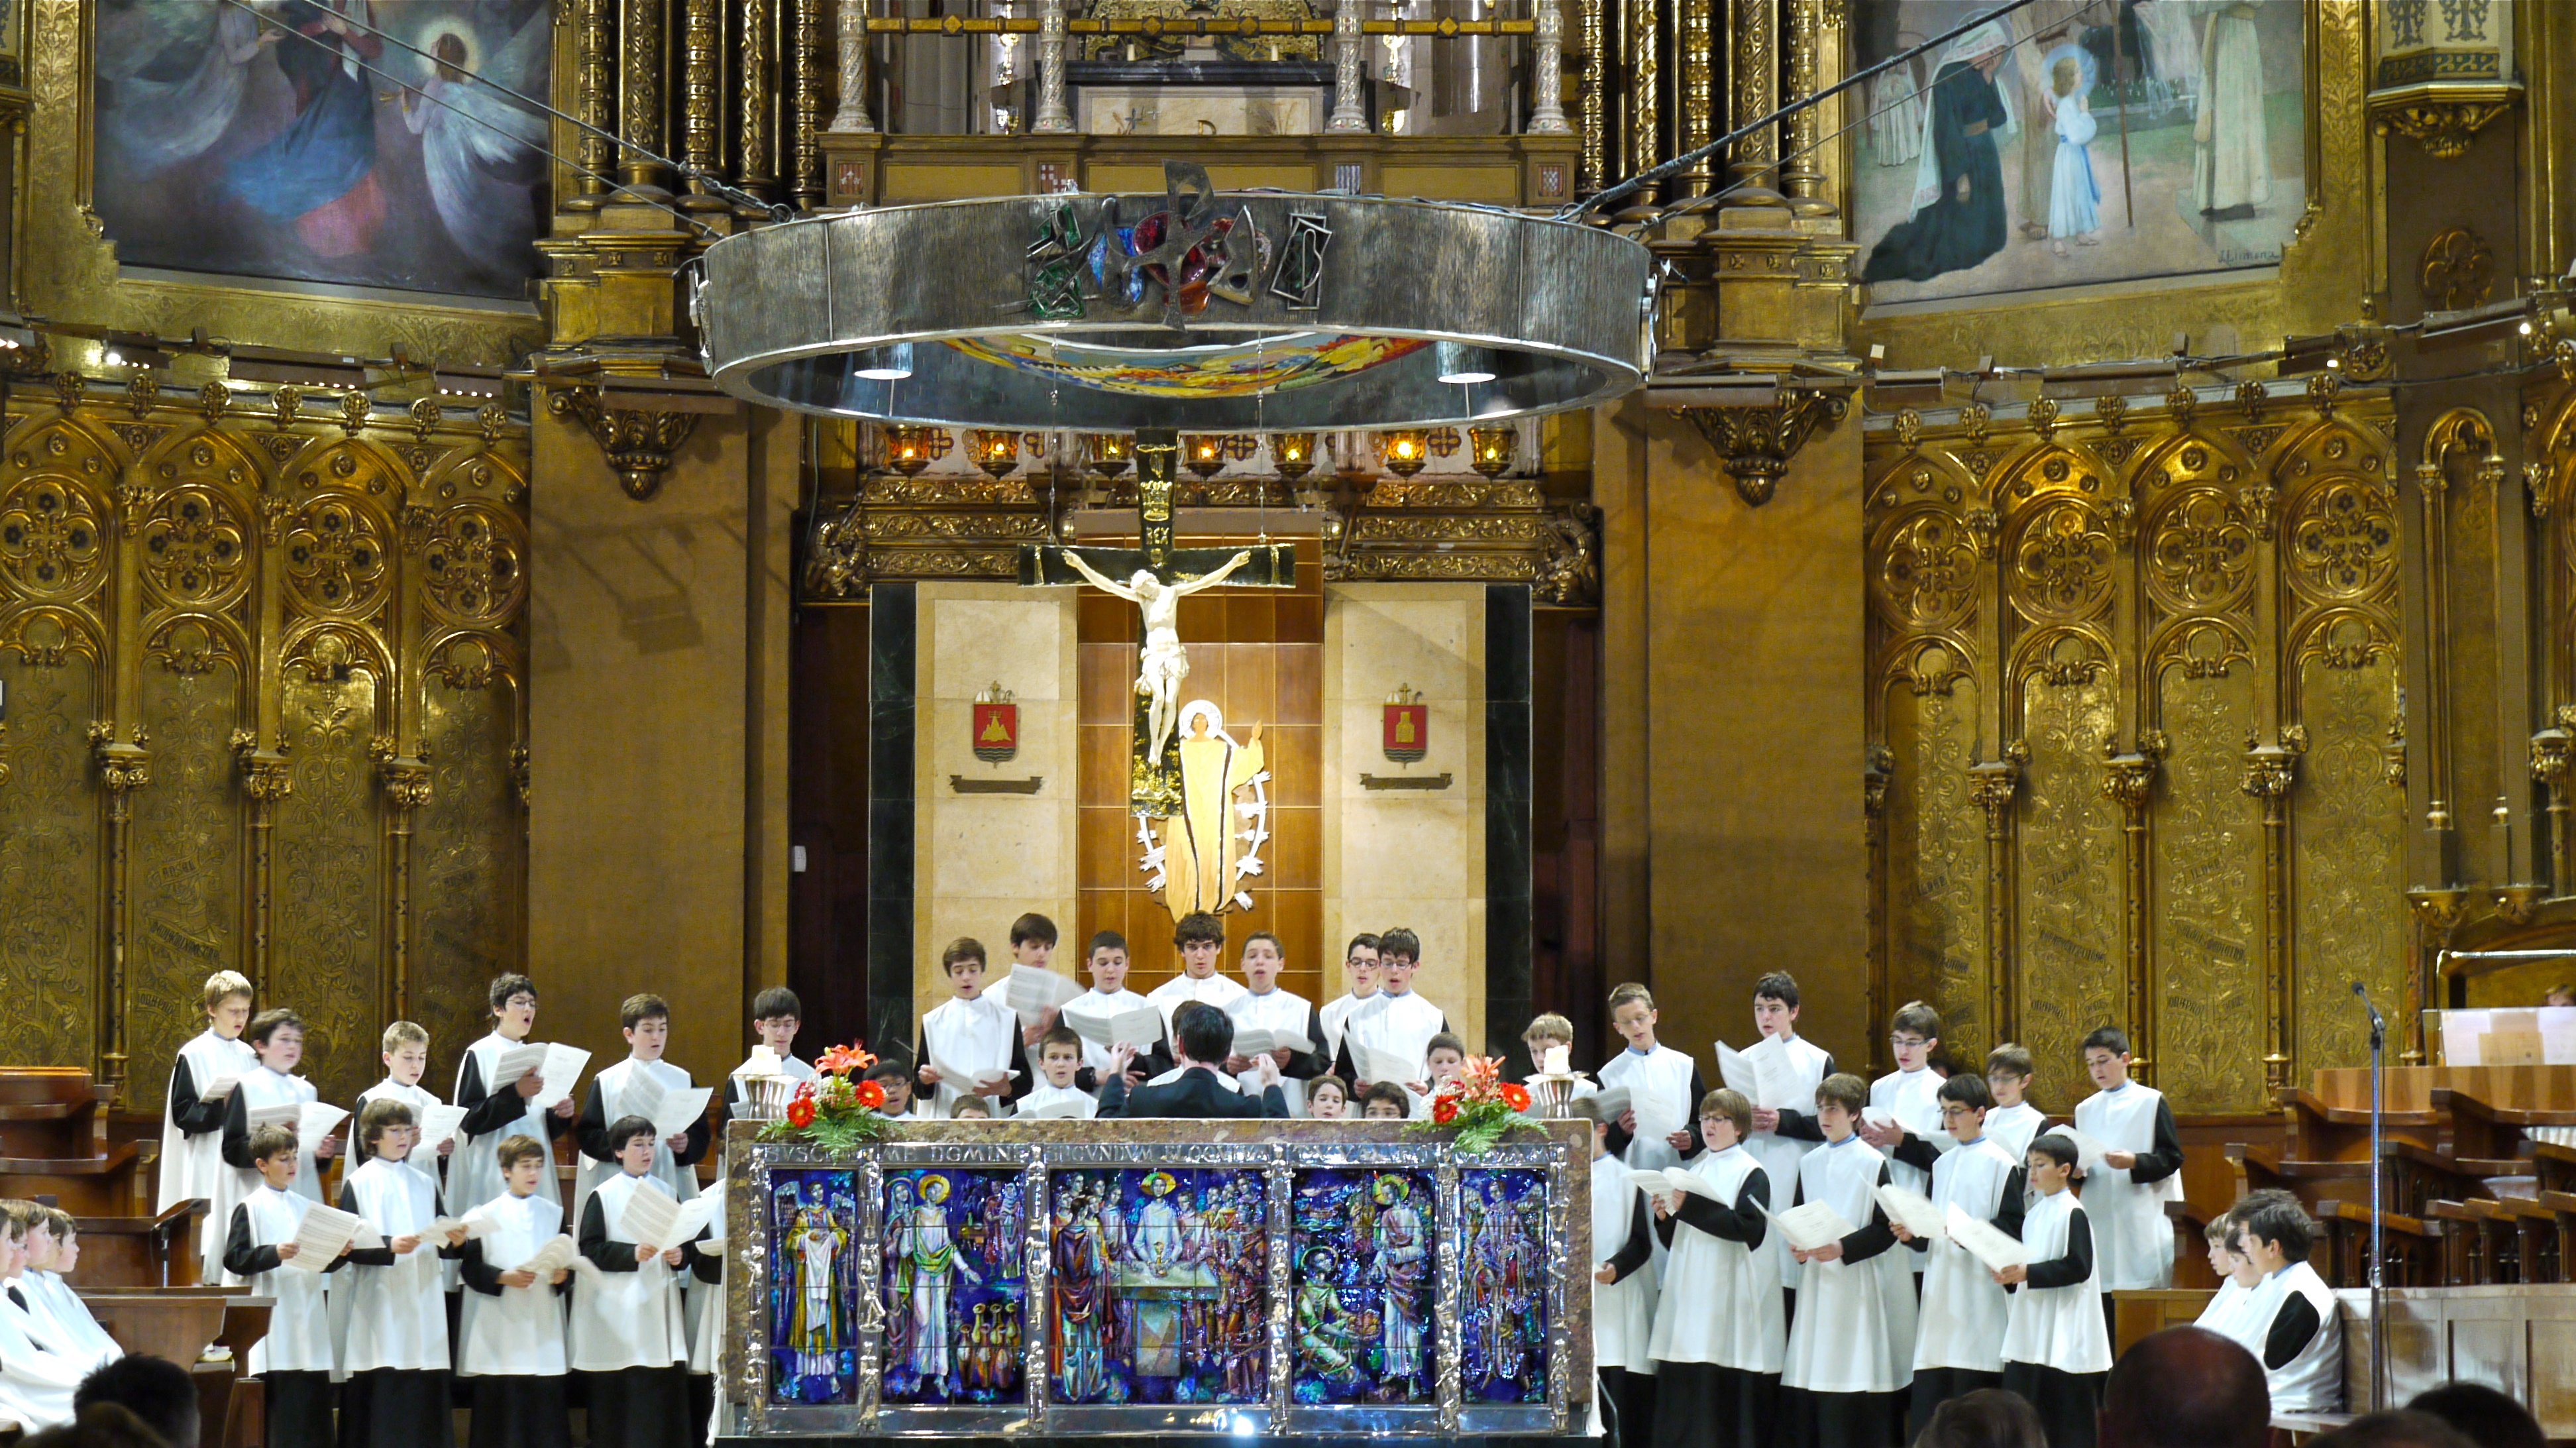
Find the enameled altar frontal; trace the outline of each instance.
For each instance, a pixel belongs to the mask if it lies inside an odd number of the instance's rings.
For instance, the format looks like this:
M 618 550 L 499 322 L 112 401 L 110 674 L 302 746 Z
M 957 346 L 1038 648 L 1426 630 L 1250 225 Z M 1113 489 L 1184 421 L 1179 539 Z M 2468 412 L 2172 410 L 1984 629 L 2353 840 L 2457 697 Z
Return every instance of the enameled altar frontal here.
M 734 1122 L 727 1142 L 728 1288 L 724 1431 L 740 1438 L 1191 1436 L 1333 1439 L 1373 1436 L 1539 1438 L 1583 1433 L 1591 1396 L 1589 1146 L 1584 1122 L 1554 1121 L 1474 1157 L 1399 1124 L 1309 1121 L 904 1122 L 887 1141 L 849 1150 L 756 1141 L 758 1123 Z

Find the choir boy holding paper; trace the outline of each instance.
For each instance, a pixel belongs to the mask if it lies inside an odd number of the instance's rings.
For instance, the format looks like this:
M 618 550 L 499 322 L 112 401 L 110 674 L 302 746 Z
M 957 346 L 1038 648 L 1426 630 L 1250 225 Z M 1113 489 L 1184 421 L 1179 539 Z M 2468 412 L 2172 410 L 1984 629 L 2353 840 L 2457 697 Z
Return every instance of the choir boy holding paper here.
M 689 1421 L 688 1345 L 678 1273 L 689 1270 L 694 1254 L 684 1243 L 638 1242 L 636 1236 L 672 1233 L 676 1207 L 656 1174 L 664 1145 L 651 1118 L 624 1115 L 600 1134 L 619 1169 L 583 1202 L 576 1241 L 587 1267 L 576 1274 L 567 1346 L 569 1366 L 583 1376 L 589 1407 L 589 1442 L 596 1448 L 682 1448 L 696 1440 L 698 1425 Z
M 2009 1309 L 2007 1295 L 1982 1263 L 1940 1229 L 1950 1207 L 2019 1238 L 2025 1189 L 2024 1166 L 1982 1130 L 1992 1097 L 1984 1079 L 1962 1073 L 1939 1086 L 1940 1128 L 1956 1144 L 1934 1164 L 1928 1198 L 1891 1185 L 1881 1190 L 1881 1201 L 1890 1206 L 1895 1236 L 1925 1258 L 1908 1419 L 1907 1442 L 1920 1436 L 1939 1403 L 1975 1390 L 2000 1386 L 2002 1367 L 2001 1345 Z
M 2074 1141 L 2055 1132 L 2035 1139 L 2025 1158 L 2033 1198 L 2023 1220 L 2021 1245 L 2026 1264 L 1999 1266 L 1992 1275 L 2013 1294 L 2003 1344 L 2003 1386 L 2030 1401 L 2040 1414 L 2051 1448 L 2093 1448 L 2102 1391 L 2112 1360 L 2093 1230 L 2087 1210 L 2070 1188 L 2080 1158 Z
M 459 1066 L 453 1104 L 466 1110 L 451 1163 L 449 1191 L 460 1203 L 479 1204 L 502 1194 L 504 1187 L 496 1155 L 500 1141 L 522 1135 L 547 1144 L 569 1132 L 578 1107 L 571 1093 L 577 1080 L 547 1081 L 542 1065 L 549 1053 L 545 1046 L 529 1042 L 539 997 L 531 979 L 512 972 L 493 979 L 486 994 L 495 1029 L 468 1048 Z
M 1902 1006 L 1893 1017 L 1890 1040 L 1898 1069 L 1874 1081 L 1859 1135 L 1889 1158 L 1892 1184 L 1918 1194 L 1927 1193 L 1936 1157 L 1952 1148 L 1951 1139 L 1941 1131 L 1938 1092 L 1945 1078 L 1929 1066 L 1939 1042 L 1940 1018 L 1938 1012 L 1920 1000 Z M 1923 1258 L 1914 1257 L 1914 1271 L 1923 1271 Z
M 2174 1236 L 2163 1203 L 2182 1198 L 2180 1171 L 2184 1156 L 2173 1114 L 2160 1092 L 2129 1080 L 2130 1046 L 2124 1031 L 2107 1027 L 2088 1034 L 2083 1047 L 2084 1062 L 2098 1092 L 2076 1105 L 2071 1140 L 2100 1152 L 2099 1168 L 2086 1163 L 2085 1209 L 2090 1218 L 2105 1309 L 2111 1305 L 2109 1293 L 2125 1289 L 2163 1289 L 2172 1286 Z
M 1633 1169 L 1657 1169 L 1674 1165 L 1702 1150 L 1696 1122 L 1690 1119 L 1691 1107 L 1706 1094 L 1695 1060 L 1688 1054 L 1659 1044 L 1655 1035 L 1659 1016 L 1650 991 L 1639 983 L 1617 985 L 1607 1000 L 1611 1024 L 1626 1048 L 1595 1072 L 1603 1090 L 1626 1088 L 1631 1107 L 1615 1121 L 1608 1146 Z
M 222 1139 L 222 1160 L 231 1167 L 210 1207 L 210 1221 L 217 1211 L 228 1222 L 234 1206 L 259 1186 L 261 1179 L 249 1150 L 250 1133 L 259 1125 L 276 1125 L 296 1134 L 303 1154 L 291 1188 L 314 1202 L 323 1200 L 322 1165 L 339 1151 L 339 1140 L 323 1135 L 308 1136 L 302 1129 L 305 1105 L 318 1104 L 318 1094 L 312 1084 L 293 1074 L 301 1060 L 305 1037 L 304 1021 L 294 1011 L 280 1008 L 262 1012 L 252 1020 L 245 1033 L 260 1066 L 243 1076 L 228 1097 Z M 238 1285 L 229 1275 L 224 1285 Z
M 1803 1159 L 1824 1137 L 1809 1109 L 1819 1082 L 1836 1072 L 1831 1055 L 1796 1034 L 1796 1022 L 1801 1008 L 1799 987 L 1790 973 L 1773 971 L 1759 978 L 1753 990 L 1753 1014 L 1760 1040 L 1741 1054 L 1758 1078 L 1775 1084 L 1754 1100 L 1754 1135 L 1748 1146 L 1783 1197 L 1793 1192 Z M 1782 1243 L 1774 1242 L 1766 1252 L 1778 1269 L 1784 1290 L 1784 1310 L 1794 1319 L 1801 1267 Z
M 752 1004 L 752 1019 L 757 1041 L 748 1058 L 727 1077 L 715 1133 L 720 1139 L 723 1125 L 731 1120 L 747 1094 L 746 1078 L 768 1076 L 809 1083 L 817 1079 L 815 1068 L 793 1055 L 794 1038 L 801 1026 L 801 998 L 785 987 L 768 987 L 759 992 Z
M 1101 931 L 1091 938 L 1085 964 L 1094 988 L 1063 1007 L 1059 1023 L 1074 1028 L 1083 1044 L 1083 1063 L 1074 1083 L 1085 1092 L 1098 1092 L 1118 1045 L 1131 1045 L 1136 1053 L 1128 1086 L 1132 1088 L 1172 1067 L 1171 1051 L 1163 1019 L 1144 996 L 1124 988 L 1130 965 L 1126 939 L 1116 931 Z
M 1328 1063 L 1320 1049 L 1322 1029 L 1318 1010 L 1302 996 L 1278 987 L 1278 977 L 1284 965 L 1284 950 L 1278 937 L 1265 930 L 1247 936 L 1239 963 L 1249 992 L 1225 1009 L 1237 1025 L 1237 1054 L 1225 1064 L 1238 1076 L 1253 1069 L 1252 1054 L 1271 1054 L 1286 1079 L 1305 1081 L 1326 1073 Z
M 2007 1042 L 1991 1050 L 1986 1061 L 1986 1078 L 1994 1103 L 1985 1120 L 1983 1134 L 1990 1137 L 2018 1163 L 2026 1156 L 2029 1145 L 2045 1124 L 2045 1115 L 2026 1099 L 2035 1074 L 2035 1064 L 2027 1047 Z
M 1339 1062 L 1342 1058 L 1342 1043 L 1347 1020 L 1353 1011 L 1366 1005 L 1380 991 L 1381 971 L 1379 952 L 1380 937 L 1373 933 L 1362 932 L 1353 936 L 1346 947 L 1345 968 L 1349 983 L 1346 993 L 1322 1004 L 1317 1013 L 1323 1034 L 1319 1041 L 1327 1061 Z
M 241 1038 L 251 1016 L 253 997 L 249 980 L 228 969 L 207 977 L 201 994 L 209 1029 L 184 1044 L 174 1062 L 166 1097 L 155 1214 L 164 1213 L 183 1200 L 200 1197 L 219 1204 L 238 1198 L 227 1188 L 236 1178 L 222 1156 L 222 1133 L 229 1097 L 236 1083 L 258 1067 L 257 1056 Z M 211 1215 L 203 1223 L 200 1249 L 205 1282 L 221 1282 L 223 1215 Z
M 950 1116 L 955 1103 L 965 1095 L 981 1095 L 1000 1112 L 1001 1103 L 1030 1088 L 1026 1046 L 1015 1011 L 1003 1000 L 982 990 L 987 958 L 983 944 L 971 937 L 960 937 L 943 951 L 942 966 L 953 996 L 922 1016 L 914 1053 L 920 1085 L 933 1089 L 931 1117 Z
M 367 1156 L 342 1183 L 340 1209 L 363 1220 L 369 1242 L 349 1252 L 349 1272 L 334 1293 L 331 1316 L 338 1333 L 338 1375 L 342 1382 L 340 1448 L 442 1448 L 453 1443 L 449 1398 L 450 1345 L 439 1258 L 453 1255 L 467 1228 L 444 1223 L 437 1183 L 407 1160 L 418 1138 L 413 1110 L 399 1099 L 381 1098 L 369 1102 L 359 1116 L 356 1135 Z
M 1392 1078 L 1391 1067 L 1417 1068 L 1424 1061 L 1431 1037 L 1450 1030 L 1444 1013 L 1412 988 L 1423 948 L 1417 935 L 1408 929 L 1396 928 L 1379 937 L 1378 971 L 1382 985 L 1376 994 L 1347 1012 L 1342 1025 L 1342 1054 L 1337 1060 L 1336 1072 L 1364 1082 L 1381 1079 L 1360 1066 L 1362 1055 L 1355 1047 L 1365 1043 L 1373 1053 L 1366 1058 L 1379 1063 L 1383 1072 Z
M 452 1154 L 455 1144 L 452 1123 L 446 1136 L 434 1138 L 431 1119 L 433 1109 L 443 1115 L 448 1110 L 433 1093 L 420 1086 L 428 1061 L 430 1037 L 426 1029 L 411 1021 L 397 1021 L 387 1027 L 381 1038 L 381 1057 L 387 1072 L 385 1079 L 361 1093 L 354 1108 L 362 1116 L 365 1105 L 376 1099 L 399 1099 L 411 1108 L 422 1133 L 420 1152 L 424 1158 L 443 1158 Z M 426 1160 L 416 1165 L 436 1176 L 439 1163 Z M 362 1164 L 365 1159 L 363 1145 L 352 1157 L 352 1165 Z
M 1706 1095 L 1698 1105 L 1699 1128 L 1707 1151 L 1687 1166 L 1666 1169 L 1665 1178 L 1677 1189 L 1653 1195 L 1658 1234 L 1669 1246 L 1650 1342 L 1655 1384 L 1655 1448 L 1765 1448 L 1774 1441 L 1787 1328 L 1776 1274 L 1761 1250 L 1770 1232 L 1767 1214 L 1774 1190 L 1762 1165 L 1744 1144 L 1754 1110 L 1748 1097 L 1723 1087 Z
M 1077 1032 L 1060 1024 L 1049 1031 L 1040 1041 L 1038 1070 L 1043 1083 L 1024 1096 L 1017 1105 L 1017 1114 L 1025 1118 L 1073 1117 L 1087 1120 L 1096 1115 L 1098 1104 L 1094 1096 L 1078 1087 L 1077 1078 L 1083 1058 L 1083 1044 Z
M 607 1127 L 626 1117 L 641 1116 L 656 1128 L 659 1139 L 650 1170 L 667 1195 L 680 1202 L 697 1195 L 696 1165 L 708 1152 L 712 1139 L 706 1111 L 708 1089 L 695 1087 L 688 1072 L 663 1059 L 669 1036 L 669 1006 L 658 994 L 636 994 L 621 1003 L 621 1030 L 630 1047 L 631 1057 L 595 1074 L 576 1131 L 584 1156 L 579 1192 L 584 1197 L 619 1174 L 623 1145 Z
M 1150 992 L 1145 999 L 1164 1017 L 1167 1030 L 1177 1039 L 1176 1013 L 1182 1004 L 1198 1001 L 1224 1011 L 1247 994 L 1245 987 L 1220 973 L 1217 966 L 1226 939 L 1222 918 L 1209 912 L 1197 911 L 1184 915 L 1174 926 L 1173 943 L 1181 958 L 1182 973 Z
M 1910 1272 L 1876 1192 L 1890 1180 L 1885 1158 L 1855 1134 L 1869 1091 L 1860 1077 L 1837 1072 L 1819 1084 L 1814 1099 L 1824 1145 L 1800 1161 L 1795 1210 L 1775 1220 L 1805 1271 L 1782 1372 L 1782 1442 L 1792 1448 L 1892 1448 L 1901 1425 L 1899 1396 L 1911 1382 L 1917 1304 Z
M 302 1164 L 294 1132 L 271 1125 L 251 1133 L 245 1147 L 262 1182 L 233 1209 L 223 1236 L 222 1267 L 232 1280 L 244 1282 L 251 1293 L 272 1299 L 266 1335 L 251 1349 L 246 1372 L 264 1382 L 265 1443 L 271 1448 L 305 1448 L 333 1440 L 336 1357 L 326 1306 L 325 1276 L 345 1267 L 350 1236 L 337 1231 L 337 1246 L 326 1254 L 306 1241 L 306 1216 L 317 1205 L 305 1194 L 291 1189 Z
M 553 1176 L 551 1154 L 541 1138 L 513 1134 L 493 1150 L 505 1189 L 468 1213 L 484 1233 L 466 1240 L 459 1255 L 464 1286 L 456 1373 L 467 1380 L 472 1404 L 470 1448 L 569 1448 L 565 1388 L 566 1359 L 563 1298 L 575 1253 L 557 1193 L 544 1190 Z
M 1608 1116 L 1590 1101 L 1570 1107 L 1570 1114 L 1591 1124 L 1591 1219 L 1594 1266 L 1591 1279 L 1593 1354 L 1599 1385 L 1594 1404 L 1605 1448 L 1646 1448 L 1652 1441 L 1656 1382 L 1648 1356 L 1657 1298 L 1655 1274 L 1650 1269 L 1655 1228 L 1647 1197 L 1607 1152 Z

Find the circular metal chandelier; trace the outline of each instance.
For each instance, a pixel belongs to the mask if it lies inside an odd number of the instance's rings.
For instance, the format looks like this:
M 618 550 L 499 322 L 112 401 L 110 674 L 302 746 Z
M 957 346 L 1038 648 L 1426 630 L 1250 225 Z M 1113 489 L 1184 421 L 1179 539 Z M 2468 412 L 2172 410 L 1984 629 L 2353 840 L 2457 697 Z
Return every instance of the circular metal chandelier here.
M 1107 432 L 1172 427 L 1231 432 L 1382 428 L 1482 422 L 1593 405 L 1632 390 L 1646 373 L 1652 268 L 1643 245 L 1598 228 L 1471 205 L 1339 195 L 1214 192 L 1202 167 L 1168 162 L 1166 194 L 1023 196 L 886 208 L 790 222 L 726 238 L 708 249 L 690 297 L 711 377 L 727 392 L 762 404 L 868 420 L 969 427 Z

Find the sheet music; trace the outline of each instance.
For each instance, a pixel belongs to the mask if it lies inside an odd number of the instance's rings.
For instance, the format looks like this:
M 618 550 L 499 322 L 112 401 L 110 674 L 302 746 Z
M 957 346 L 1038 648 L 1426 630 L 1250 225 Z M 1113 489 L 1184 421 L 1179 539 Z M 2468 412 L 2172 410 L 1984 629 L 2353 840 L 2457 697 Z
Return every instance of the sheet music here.
M 1352 1038 L 1346 1026 L 1345 1041 L 1351 1054 L 1354 1071 L 1359 1080 L 1367 1083 L 1388 1082 L 1406 1084 L 1424 1080 L 1427 1074 L 1423 1063 L 1409 1060 L 1403 1056 Z
M 1636 1135 L 1640 1138 L 1659 1143 L 1673 1133 L 1684 1129 L 1688 1125 L 1685 1104 L 1641 1082 L 1629 1085 L 1631 1107 L 1636 1117 Z
M 652 1117 L 657 1135 L 664 1138 L 683 1135 L 694 1129 L 704 1120 L 712 1095 L 712 1087 L 692 1087 L 666 1093 Z
M 1976 1258 L 1990 1270 L 2000 1270 L 2008 1266 L 2027 1265 L 2029 1258 L 2024 1244 L 1991 1224 L 1970 1216 L 1954 1204 L 1948 1208 L 1944 1223 L 1948 1237 Z
M 543 1282 L 556 1271 L 571 1267 L 578 1256 L 577 1244 L 569 1234 L 558 1234 L 540 1246 L 533 1255 L 514 1269 L 532 1272 Z
M 1018 1072 L 999 1068 L 971 1069 L 942 1057 L 935 1048 L 929 1048 L 929 1063 L 942 1077 L 944 1085 L 954 1086 L 963 1092 L 970 1084 L 979 1086 L 997 1082 L 1006 1082 L 1017 1077 Z
M 1857 1229 L 1827 1202 L 1809 1202 L 1780 1213 L 1774 1213 L 1765 1208 L 1764 1215 L 1793 1247 L 1802 1251 L 1813 1251 L 1840 1240 Z
M 489 1236 L 498 1226 L 478 1211 L 459 1217 L 439 1217 L 420 1233 L 424 1240 L 443 1246 L 452 1233 L 462 1229 L 468 1241 Z
M 708 1226 L 713 1208 L 719 1204 L 717 1200 L 703 1196 L 679 1204 L 655 1185 L 642 1185 L 631 1193 L 619 1219 L 618 1238 L 660 1253 L 695 1239 Z
M 1268 1030 L 1258 1028 L 1237 1031 L 1232 1052 L 1237 1056 L 1248 1059 L 1285 1049 L 1298 1054 L 1312 1053 L 1315 1044 L 1297 1031 L 1284 1029 Z
M 1049 1119 L 1076 1118 L 1082 1115 L 1081 1103 L 1071 1099 L 1057 1099 L 1035 1107 L 1024 1103 L 1015 1109 L 1015 1114 L 1022 1119 Z
M 1947 1235 L 1943 1214 L 1925 1195 L 1889 1183 L 1878 1185 L 1875 1193 L 1877 1201 L 1893 1222 L 1904 1227 L 1917 1238 L 1928 1240 L 1946 1239 Z
M 698 1199 L 709 1203 L 707 1222 L 707 1241 L 720 1243 L 725 1240 L 727 1233 L 727 1215 L 725 1209 L 725 1178 L 719 1177 L 703 1191 Z
M 1648 1170 L 1629 1169 L 1626 1174 L 1632 1186 L 1646 1193 L 1652 1198 L 1665 1198 L 1674 1196 L 1677 1189 L 1662 1169 Z
M 1149 1051 L 1162 1039 L 1163 1025 L 1160 1013 L 1149 1005 L 1105 1016 L 1087 1012 L 1068 1010 L 1062 1013 L 1062 1019 L 1087 1041 L 1111 1049 L 1121 1045 L 1131 1046 L 1141 1054 Z
M 495 1092 L 513 1085 L 524 1076 L 541 1070 L 545 1063 L 548 1049 L 544 1044 L 524 1042 L 504 1048 L 496 1057 L 491 1079 L 487 1084 L 489 1090 Z
M 1770 1110 L 1812 1110 L 1812 1101 L 1805 1099 L 1793 1068 L 1783 1052 L 1738 1052 L 1720 1041 L 1714 1043 L 1724 1085 L 1745 1095 L 1756 1108 Z
M 201 1100 L 221 1100 L 227 1098 L 239 1083 L 240 1077 L 238 1073 L 217 1077 L 206 1085 L 199 1093 Z
M 350 1246 L 362 1222 L 357 1215 L 327 1205 L 315 1204 L 308 1207 L 292 1241 L 298 1254 L 281 1265 L 299 1270 L 320 1273 L 339 1257 L 344 1247 Z
M 1014 969 L 1005 984 L 1005 1000 L 1025 1023 L 1036 1023 L 1050 1010 L 1060 1011 L 1063 1007 L 1086 993 L 1086 989 L 1074 981 L 1051 970 L 1043 970 L 1022 966 Z
M 455 1138 L 467 1113 L 466 1108 L 434 1103 L 422 1111 L 419 1125 L 421 1136 L 414 1155 L 434 1156 L 443 1144 Z
M 350 1115 L 345 1109 L 326 1103 L 316 1101 L 301 1103 L 295 1121 L 299 1150 L 309 1156 Z
M 532 1110 L 546 1111 L 570 1097 L 591 1057 L 590 1051 L 563 1043 L 551 1043 L 545 1047 L 539 1071 L 545 1088 L 529 1101 Z
M 2066 1138 L 2076 1146 L 2079 1154 L 2078 1168 L 2088 1176 L 2102 1167 L 2104 1155 L 2114 1148 L 2099 1138 L 2081 1131 L 2070 1125 L 2044 1128 L 2038 1136 L 2058 1135 Z

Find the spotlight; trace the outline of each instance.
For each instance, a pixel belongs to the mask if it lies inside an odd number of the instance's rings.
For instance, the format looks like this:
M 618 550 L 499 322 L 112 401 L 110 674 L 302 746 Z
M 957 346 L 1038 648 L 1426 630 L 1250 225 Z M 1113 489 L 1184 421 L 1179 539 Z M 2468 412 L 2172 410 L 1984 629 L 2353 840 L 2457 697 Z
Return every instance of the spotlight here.
M 1496 377 L 1494 358 L 1488 349 L 1450 342 L 1435 343 L 1438 380 L 1444 383 L 1465 385 L 1492 382 Z

